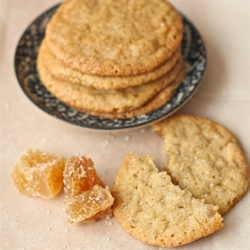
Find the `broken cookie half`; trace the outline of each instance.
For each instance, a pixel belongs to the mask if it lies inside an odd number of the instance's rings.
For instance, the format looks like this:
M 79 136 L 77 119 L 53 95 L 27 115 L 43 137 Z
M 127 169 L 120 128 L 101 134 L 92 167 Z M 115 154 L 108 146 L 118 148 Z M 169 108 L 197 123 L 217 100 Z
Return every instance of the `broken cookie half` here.
M 116 218 L 125 230 L 136 238 L 144 242 L 155 245 L 170 247 L 186 244 L 210 234 L 224 226 L 221 215 L 217 211 L 219 207 L 209 204 L 205 204 L 204 200 L 192 198 L 190 191 L 182 190 L 171 182 L 171 178 L 165 171 L 161 172 L 157 169 L 151 157 L 144 155 L 140 157 L 134 154 L 128 154 L 125 158 L 118 172 L 112 191 L 113 196 L 115 200 L 113 207 L 113 212 Z

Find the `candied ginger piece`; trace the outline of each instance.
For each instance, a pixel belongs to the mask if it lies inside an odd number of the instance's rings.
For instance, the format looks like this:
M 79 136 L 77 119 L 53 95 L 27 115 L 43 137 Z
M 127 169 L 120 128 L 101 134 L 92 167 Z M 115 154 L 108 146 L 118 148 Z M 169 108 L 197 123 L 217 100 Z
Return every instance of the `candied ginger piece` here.
M 87 158 L 83 156 L 72 156 L 66 163 L 64 173 L 63 172 L 64 178 L 65 192 L 67 196 L 78 195 L 85 191 L 90 190 L 95 184 L 105 187 L 105 186 L 99 178 L 96 173 L 93 162 L 90 158 Z
M 32 148 L 26 150 L 21 156 L 21 157 L 13 169 L 11 174 L 14 184 L 19 191 L 23 194 L 27 196 L 38 196 L 49 199 L 55 197 L 59 192 L 63 184 L 63 173 L 66 161 L 64 157 L 47 152 L 41 151 L 37 149 Z
M 64 175 L 64 179 L 65 191 L 67 199 L 64 204 L 64 211 L 66 215 L 69 222 L 74 224 L 85 223 L 90 223 L 94 222 L 98 219 L 103 218 L 108 218 L 112 217 L 112 211 L 111 207 L 114 201 L 109 188 L 104 185 L 96 173 L 92 160 L 83 156 L 72 156 L 66 163 L 63 175 Z
M 112 196 L 108 187 L 104 188 L 96 184 L 91 190 L 86 191 L 79 195 L 70 197 L 65 201 L 64 206 L 64 212 L 66 213 L 68 221 L 73 224 L 88 223 L 96 222 L 95 221 L 100 218 L 108 218 L 112 217 L 112 211 L 111 207 L 114 201 L 114 199 Z

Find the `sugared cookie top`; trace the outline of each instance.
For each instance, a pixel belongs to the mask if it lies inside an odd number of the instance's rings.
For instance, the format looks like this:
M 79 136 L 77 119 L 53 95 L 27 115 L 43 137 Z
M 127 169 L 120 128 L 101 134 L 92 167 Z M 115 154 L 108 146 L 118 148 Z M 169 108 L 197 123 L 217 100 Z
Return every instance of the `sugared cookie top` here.
M 172 6 L 166 0 L 91 0 L 67 0 L 60 6 L 48 25 L 46 32 L 46 37 L 49 47 L 54 54 L 69 67 L 76 69 L 84 73 L 112 76 L 119 75 L 134 75 L 150 71 L 157 67 L 170 57 L 176 49 L 180 47 L 181 40 L 183 35 L 183 26 L 182 19 Z
M 176 114 L 164 120 L 153 125 L 153 127 L 157 133 L 163 136 L 165 144 L 165 152 L 167 156 L 166 170 L 170 174 L 172 178 L 181 188 L 189 190 L 195 197 L 204 199 L 206 203 L 219 205 L 219 213 L 224 214 L 230 210 L 243 196 L 246 192 L 250 181 L 249 168 L 239 144 L 233 134 L 221 125 L 215 122 L 202 117 L 183 114 Z
M 136 238 L 144 242 L 155 245 L 171 247 L 185 244 L 207 235 L 223 227 L 222 218 L 217 212 L 218 206 L 214 206 L 209 204 L 204 204 L 203 200 L 193 198 L 190 192 L 182 190 L 171 182 L 171 178 L 165 171 L 159 172 L 153 162 L 152 158 L 146 155 L 140 157 L 133 154 L 128 154 L 125 158 L 120 168 L 116 177 L 112 192 L 115 201 L 113 207 L 113 211 L 116 218 L 125 230 Z

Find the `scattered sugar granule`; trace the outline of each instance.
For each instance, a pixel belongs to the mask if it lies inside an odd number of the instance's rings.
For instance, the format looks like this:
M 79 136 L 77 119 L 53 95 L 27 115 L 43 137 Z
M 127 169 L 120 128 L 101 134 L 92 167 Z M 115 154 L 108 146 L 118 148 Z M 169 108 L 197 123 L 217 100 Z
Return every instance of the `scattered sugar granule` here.
M 105 140 L 102 146 L 105 147 L 106 147 L 110 144 L 108 140 Z
M 124 140 L 125 138 L 125 141 L 129 141 L 130 137 L 131 136 L 125 136 Z

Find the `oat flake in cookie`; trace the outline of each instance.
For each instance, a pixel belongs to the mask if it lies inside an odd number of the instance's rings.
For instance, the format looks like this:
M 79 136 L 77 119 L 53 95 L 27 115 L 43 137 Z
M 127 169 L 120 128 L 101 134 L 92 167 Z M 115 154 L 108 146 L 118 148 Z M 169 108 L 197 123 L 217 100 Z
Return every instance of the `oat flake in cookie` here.
M 206 203 L 218 205 L 220 214 L 225 214 L 243 197 L 247 190 L 250 182 L 249 168 L 240 146 L 234 135 L 221 125 L 215 122 L 202 117 L 183 114 L 176 114 L 166 119 L 152 125 L 156 132 L 164 137 L 165 151 L 168 160 L 165 167 L 166 171 L 171 175 L 173 181 L 180 186 L 180 188 L 189 190 L 194 197 L 204 199 Z
M 113 207 L 113 212 L 116 218 L 124 229 L 136 238 L 142 241 L 150 244 L 169 247 L 183 245 L 210 234 L 223 227 L 222 218 L 217 212 L 218 206 L 214 206 L 210 204 L 205 204 L 203 200 L 193 198 L 189 191 L 182 190 L 171 182 L 171 178 L 165 171 L 159 172 L 153 162 L 153 158 L 146 155 L 140 157 L 134 154 L 128 154 L 123 161 L 116 177 L 114 185 L 112 190 L 112 194 L 115 199 Z
M 181 17 L 167 1 L 163 0 L 101 0 L 97 1 L 91 0 L 67 0 L 60 6 L 48 25 L 46 31 L 46 40 L 49 48 L 63 63 L 72 68 L 90 74 L 111 76 L 132 75 L 136 75 L 150 71 L 154 69 L 170 58 L 173 53 L 179 48 L 183 35 L 183 25 Z

